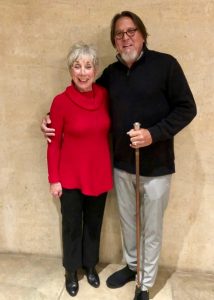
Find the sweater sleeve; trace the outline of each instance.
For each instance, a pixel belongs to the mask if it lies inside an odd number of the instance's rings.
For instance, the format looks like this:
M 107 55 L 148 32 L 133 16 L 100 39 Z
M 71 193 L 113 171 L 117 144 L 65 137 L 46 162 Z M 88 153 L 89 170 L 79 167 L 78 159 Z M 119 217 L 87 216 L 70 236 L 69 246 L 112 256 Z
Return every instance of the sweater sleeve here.
M 55 97 L 52 103 L 50 111 L 51 127 L 55 129 L 55 136 L 52 138 L 51 143 L 48 143 L 47 153 L 48 173 L 48 178 L 50 183 L 54 183 L 59 182 L 59 167 L 60 153 L 63 134 L 63 114 L 62 99 L 58 96 L 56 97 Z
M 191 91 L 185 76 L 182 69 L 177 60 L 172 57 L 170 67 L 168 73 L 166 85 L 166 95 L 169 105 L 170 110 L 168 115 L 159 122 L 154 125 L 148 129 L 150 132 L 154 143 L 155 142 L 164 140 L 172 138 L 176 134 L 192 121 L 192 120 L 196 115 L 197 111 L 195 102 Z

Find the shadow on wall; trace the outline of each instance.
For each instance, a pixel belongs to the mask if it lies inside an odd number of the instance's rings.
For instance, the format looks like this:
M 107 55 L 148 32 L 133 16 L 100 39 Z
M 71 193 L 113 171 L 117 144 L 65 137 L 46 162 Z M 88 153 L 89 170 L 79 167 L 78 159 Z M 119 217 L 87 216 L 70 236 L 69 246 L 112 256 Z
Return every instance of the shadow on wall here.
M 192 231 L 199 212 L 202 198 L 205 176 L 201 166 L 196 147 L 195 148 L 194 138 L 191 133 L 191 129 L 187 128 L 175 138 L 176 173 L 173 177 L 170 199 L 167 211 L 165 216 L 164 235 L 163 248 L 161 260 L 162 265 L 180 269 L 197 269 L 198 267 L 192 265 L 191 258 L 194 253 L 193 249 L 197 247 L 196 243 L 192 244 Z M 200 185 L 195 184 L 199 181 L 198 176 L 200 176 Z
M 103 28 L 99 31 L 97 36 L 95 40 L 96 40 L 96 45 L 98 50 L 99 62 L 100 60 L 99 74 L 101 74 L 104 68 L 108 66 L 108 65 L 112 63 L 117 59 L 115 58 L 116 52 L 111 43 L 110 38 L 110 26 Z
M 62 236 L 62 221 L 61 208 L 60 199 L 58 198 L 54 198 L 53 196 L 52 200 L 54 205 L 56 209 L 58 214 L 59 220 L 58 225 L 59 223 L 59 236 L 61 249 L 61 253 L 63 256 L 63 251 Z
M 197 247 L 197 245 L 191 243 L 191 231 L 200 209 L 200 204 L 203 192 L 204 176 L 203 170 L 202 170 L 192 134 L 191 133 L 191 129 L 187 128 L 175 137 L 175 150 L 176 174 L 173 175 L 172 185 L 168 207 L 166 210 L 164 222 L 164 232 L 161 258 L 160 259 L 160 266 L 157 277 L 157 281 L 151 291 L 152 298 L 161 291 L 167 283 L 172 274 L 178 269 L 197 269 L 197 266 L 192 266 L 189 258 L 192 256 L 192 248 Z M 196 185 L 198 173 L 200 176 L 200 186 Z

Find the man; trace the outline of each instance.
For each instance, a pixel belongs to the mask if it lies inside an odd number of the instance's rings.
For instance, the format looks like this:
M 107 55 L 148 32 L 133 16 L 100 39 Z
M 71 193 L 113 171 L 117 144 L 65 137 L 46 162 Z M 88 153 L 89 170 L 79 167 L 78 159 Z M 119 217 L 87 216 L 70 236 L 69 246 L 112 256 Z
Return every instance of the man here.
M 110 98 L 110 109 L 112 121 L 113 156 L 115 185 L 121 222 L 121 226 L 123 238 L 124 254 L 127 266 L 113 274 L 106 281 L 108 288 L 118 288 L 130 281 L 135 279 L 137 261 L 136 257 L 135 182 L 135 149 L 140 148 L 140 185 L 142 209 L 142 228 L 141 237 L 143 246 L 141 258 L 142 271 L 141 292 L 135 295 L 135 300 L 149 300 L 149 289 L 154 285 L 158 268 L 158 261 L 160 254 L 162 237 L 163 215 L 168 202 L 171 177 L 175 170 L 174 160 L 173 137 L 190 122 L 196 116 L 196 105 L 186 79 L 181 68 L 176 59 L 167 54 L 152 51 L 147 48 L 147 31 L 141 19 L 135 13 L 124 11 L 114 16 L 111 25 L 111 41 L 117 52 L 117 61 L 106 68 L 97 82 L 108 89 Z M 43 120 L 42 129 L 47 137 L 50 132 L 46 126 L 47 121 Z M 138 130 L 132 129 L 134 122 L 140 122 L 142 128 Z

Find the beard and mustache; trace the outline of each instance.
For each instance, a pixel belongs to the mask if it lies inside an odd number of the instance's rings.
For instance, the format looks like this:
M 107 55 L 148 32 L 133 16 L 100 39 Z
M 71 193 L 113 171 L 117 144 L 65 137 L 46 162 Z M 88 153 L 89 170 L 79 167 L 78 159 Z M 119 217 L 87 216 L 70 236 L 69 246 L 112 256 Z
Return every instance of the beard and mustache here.
M 133 50 L 129 52 L 125 52 L 121 53 L 121 58 L 127 63 L 131 63 L 137 60 L 138 56 L 138 54 L 136 50 Z

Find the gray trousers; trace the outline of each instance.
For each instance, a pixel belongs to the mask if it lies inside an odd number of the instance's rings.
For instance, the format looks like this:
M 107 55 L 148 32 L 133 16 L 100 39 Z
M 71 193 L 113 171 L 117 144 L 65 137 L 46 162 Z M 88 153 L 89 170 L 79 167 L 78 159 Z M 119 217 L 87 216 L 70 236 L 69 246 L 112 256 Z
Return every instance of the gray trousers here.
M 171 177 L 173 175 L 164 175 L 166 176 L 150 177 L 146 177 L 140 176 L 140 189 L 141 211 L 141 259 L 142 281 L 142 285 L 141 289 L 145 290 L 153 286 L 156 278 L 158 267 L 158 262 L 160 254 L 162 239 L 163 220 L 164 212 L 168 202 L 169 196 Z M 123 248 L 124 258 L 131 270 L 136 270 L 137 263 L 136 246 L 136 200 L 135 187 L 136 179 L 135 175 L 126 172 L 118 169 L 114 169 L 114 179 L 121 225 L 123 240 Z

